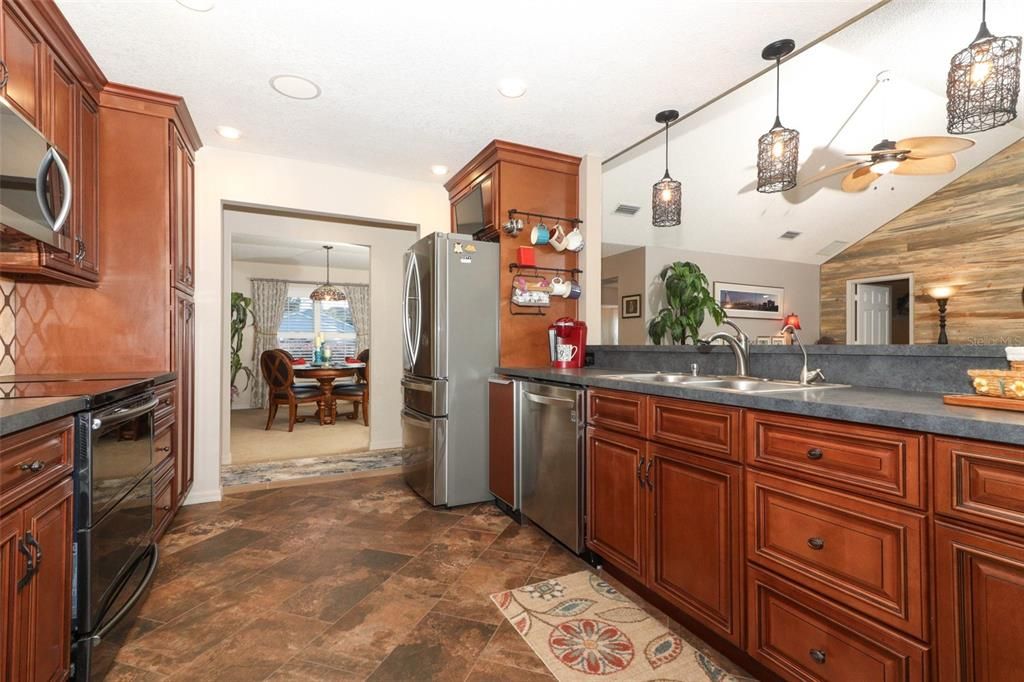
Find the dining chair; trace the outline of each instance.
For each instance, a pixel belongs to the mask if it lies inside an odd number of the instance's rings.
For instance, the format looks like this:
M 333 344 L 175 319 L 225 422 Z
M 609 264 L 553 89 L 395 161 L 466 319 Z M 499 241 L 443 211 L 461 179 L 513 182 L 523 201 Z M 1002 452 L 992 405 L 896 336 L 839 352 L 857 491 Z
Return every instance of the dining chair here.
M 354 402 L 352 419 L 358 418 L 359 409 L 361 404 L 362 409 L 364 425 L 369 426 L 368 406 L 369 402 L 369 350 L 365 349 L 358 354 L 357 359 L 366 366 L 356 370 L 356 383 L 344 384 L 337 384 L 333 387 L 332 394 L 336 400 L 344 400 Z
M 286 352 L 279 349 L 263 351 L 260 360 L 261 371 L 268 386 L 268 418 L 265 430 L 269 430 L 276 416 L 279 405 L 287 405 L 289 409 L 289 432 L 293 432 L 295 423 L 304 421 L 305 417 L 297 417 L 298 404 L 320 402 L 322 395 L 318 387 L 310 386 L 297 386 L 291 361 Z

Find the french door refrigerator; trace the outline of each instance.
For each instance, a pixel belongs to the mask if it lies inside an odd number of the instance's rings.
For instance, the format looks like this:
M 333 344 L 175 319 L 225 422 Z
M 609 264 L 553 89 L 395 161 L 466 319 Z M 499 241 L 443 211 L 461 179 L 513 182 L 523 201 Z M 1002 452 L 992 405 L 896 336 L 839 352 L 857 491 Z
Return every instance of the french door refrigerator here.
M 402 430 L 403 434 L 403 474 L 409 486 L 433 505 L 455 506 L 489 500 L 488 469 L 488 380 L 498 362 L 498 314 L 499 244 L 473 241 L 469 235 L 435 233 L 420 240 L 405 253 L 403 334 L 404 358 Z

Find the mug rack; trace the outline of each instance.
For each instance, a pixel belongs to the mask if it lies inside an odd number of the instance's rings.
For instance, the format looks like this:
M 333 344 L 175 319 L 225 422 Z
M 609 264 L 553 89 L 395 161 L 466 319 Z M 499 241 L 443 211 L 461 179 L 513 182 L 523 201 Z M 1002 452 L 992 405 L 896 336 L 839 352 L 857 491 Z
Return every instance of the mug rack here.
M 515 209 L 511 209 L 507 212 L 510 220 L 516 215 L 523 216 L 528 218 L 532 217 L 540 219 L 545 219 L 557 222 L 562 222 L 571 223 L 574 225 L 579 225 L 583 223 L 583 219 L 556 216 L 531 212 L 522 211 Z
M 523 266 L 514 262 L 509 264 L 509 272 L 519 275 L 543 277 L 543 273 L 549 273 L 564 274 L 572 276 L 583 274 L 583 270 L 578 268 L 557 268 L 537 266 Z M 510 315 L 517 316 L 543 316 L 547 314 L 543 306 L 532 306 L 518 305 L 514 304 L 510 296 L 509 303 Z M 516 309 L 533 308 L 533 312 L 521 312 Z

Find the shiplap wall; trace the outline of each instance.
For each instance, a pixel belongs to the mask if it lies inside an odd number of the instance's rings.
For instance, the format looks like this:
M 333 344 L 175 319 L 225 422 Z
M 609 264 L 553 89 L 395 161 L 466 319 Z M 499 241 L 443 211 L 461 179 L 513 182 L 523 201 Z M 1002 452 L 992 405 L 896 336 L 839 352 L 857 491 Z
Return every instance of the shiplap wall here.
M 926 291 L 936 285 L 954 285 L 960 287 L 949 303 L 948 332 L 950 343 L 988 343 L 1024 345 L 1024 181 L 1024 140 L 1020 140 L 888 223 L 821 266 L 821 334 L 834 337 L 840 343 L 846 339 L 846 282 L 852 279 L 914 272 L 914 337 L 916 343 L 934 343 L 938 333 L 938 308 Z

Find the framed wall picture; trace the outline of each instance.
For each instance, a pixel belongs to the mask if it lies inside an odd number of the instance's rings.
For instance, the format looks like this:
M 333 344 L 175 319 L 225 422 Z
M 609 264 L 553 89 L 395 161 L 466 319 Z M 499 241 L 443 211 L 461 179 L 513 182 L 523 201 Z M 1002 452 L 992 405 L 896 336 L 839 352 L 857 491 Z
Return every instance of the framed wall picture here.
M 739 284 L 715 281 L 714 286 L 714 292 L 715 300 L 723 307 L 730 318 L 783 319 L 784 297 L 784 289 L 779 287 Z
M 634 294 L 636 295 L 623 296 L 621 302 L 621 316 L 623 319 L 638 318 L 642 317 L 641 304 L 641 294 Z

